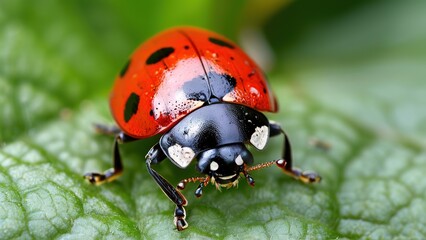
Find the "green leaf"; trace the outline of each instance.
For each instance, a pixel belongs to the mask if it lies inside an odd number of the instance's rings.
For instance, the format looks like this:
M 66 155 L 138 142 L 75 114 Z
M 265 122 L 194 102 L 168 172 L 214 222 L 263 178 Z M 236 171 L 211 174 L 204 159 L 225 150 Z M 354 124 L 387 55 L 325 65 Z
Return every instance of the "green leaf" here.
M 332 238 L 403 239 L 426 239 L 426 203 L 425 199 L 426 181 L 423 176 L 426 169 L 426 112 L 424 108 L 426 96 L 426 30 L 426 3 L 422 1 L 354 1 L 342 3 L 330 0 L 318 2 L 299 0 L 274 13 L 263 29 L 276 54 L 275 70 L 268 75 L 281 107 L 280 113 L 267 116 L 283 124 L 292 141 L 296 166 L 317 171 L 323 176 L 323 182 L 313 185 L 305 185 L 286 176 L 275 167 L 253 172 L 257 187 L 251 188 L 242 180 L 238 188 L 218 191 L 212 186 L 206 186 L 202 200 L 192 196 L 197 185 L 190 185 L 182 192 L 188 197 L 187 218 L 190 226 L 185 232 L 177 232 L 173 226 L 173 205 L 158 188 L 145 169 L 144 156 L 157 138 L 121 145 L 125 168 L 123 176 L 115 182 L 99 186 L 91 186 L 81 178 L 85 172 L 104 170 L 111 167 L 111 137 L 96 135 L 92 123 L 114 124 L 108 109 L 108 94 L 114 79 L 131 52 L 140 42 L 156 32 L 173 25 L 197 25 L 237 35 L 235 27 L 244 6 L 243 1 L 222 1 L 134 2 L 126 4 L 110 1 L 87 1 L 59 2 L 47 1 L 0 1 L 0 239 L 80 239 L 84 238 L 137 239 L 213 238 L 228 239 L 253 238 L 328 239 Z M 195 169 L 180 170 L 167 160 L 154 167 L 173 184 L 184 178 L 197 176 Z M 254 153 L 257 163 L 279 158 L 282 142 L 280 138 L 271 140 L 266 150 Z M 314 138 L 331 144 L 331 148 L 325 152 L 308 144 Z

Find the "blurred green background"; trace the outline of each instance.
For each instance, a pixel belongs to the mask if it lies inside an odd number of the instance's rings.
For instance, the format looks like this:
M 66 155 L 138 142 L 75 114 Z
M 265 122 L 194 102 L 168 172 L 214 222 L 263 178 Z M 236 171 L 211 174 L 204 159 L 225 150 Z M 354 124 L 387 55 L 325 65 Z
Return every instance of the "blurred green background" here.
M 0 239 L 40 239 L 123 238 L 127 239 L 184 238 L 213 238 L 226 239 L 257 238 L 319 239 L 346 238 L 388 239 L 393 238 L 426 239 L 426 209 L 424 172 L 426 168 L 426 0 L 318 1 L 244 0 L 118 1 L 48 1 L 0 0 Z M 189 228 L 181 234 L 174 230 L 172 220 L 173 206 L 156 186 L 145 170 L 143 157 L 156 138 L 122 146 L 125 168 L 124 174 L 118 181 L 99 187 L 88 186 L 80 176 L 85 172 L 110 168 L 112 138 L 95 135 L 92 123 L 112 123 L 107 100 L 114 78 L 135 48 L 142 42 L 159 31 L 178 25 L 198 26 L 219 32 L 240 44 L 266 71 L 280 104 L 280 113 L 267 115 L 272 119 L 281 123 L 289 134 L 294 147 L 295 165 L 320 172 L 324 180 L 319 184 L 310 187 L 294 181 L 273 168 L 253 173 L 257 185 L 253 190 L 242 181 L 238 189 L 217 191 L 212 187 L 206 187 L 203 198 L 198 200 L 193 197 L 194 184 L 184 191 L 190 203 L 187 208 Z M 193 169 L 180 170 L 166 161 L 156 168 L 175 185 L 181 178 L 197 175 Z M 271 160 L 280 156 L 281 139 L 273 139 L 265 151 L 254 154 L 258 162 Z M 308 144 L 313 139 L 325 140 L 333 147 L 328 151 L 322 151 Z

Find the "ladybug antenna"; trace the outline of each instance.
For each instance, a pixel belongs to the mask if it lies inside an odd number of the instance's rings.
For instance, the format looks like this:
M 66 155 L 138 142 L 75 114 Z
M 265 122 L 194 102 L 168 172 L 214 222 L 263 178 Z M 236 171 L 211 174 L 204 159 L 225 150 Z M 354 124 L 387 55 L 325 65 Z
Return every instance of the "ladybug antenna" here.
M 254 179 L 249 175 L 249 172 L 261 169 L 272 166 L 274 164 L 275 164 L 280 168 L 284 170 L 287 163 L 284 159 L 277 159 L 279 160 L 275 160 L 263 163 L 258 164 L 254 166 L 248 167 L 245 164 L 245 168 L 243 172 L 244 176 L 245 176 L 248 183 L 250 185 L 254 187 L 255 183 Z
M 249 175 L 247 171 L 244 171 L 243 173 L 246 178 L 247 181 L 250 186 L 254 187 L 255 183 L 255 180 Z
M 207 186 L 210 180 L 210 176 L 206 175 L 206 177 L 195 177 L 184 179 L 179 182 L 177 186 L 177 189 L 181 190 L 185 189 L 187 183 L 194 182 L 200 182 L 200 183 L 194 193 L 197 198 L 199 198 L 203 195 L 202 194 L 203 187 Z

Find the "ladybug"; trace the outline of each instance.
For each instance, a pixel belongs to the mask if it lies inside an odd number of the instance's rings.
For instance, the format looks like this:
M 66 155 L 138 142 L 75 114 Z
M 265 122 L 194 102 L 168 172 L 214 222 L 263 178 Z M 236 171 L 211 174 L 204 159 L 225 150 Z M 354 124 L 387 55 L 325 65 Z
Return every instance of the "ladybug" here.
M 113 167 L 103 173 L 88 173 L 84 176 L 90 183 L 99 184 L 117 179 L 123 170 L 118 144 L 143 139 L 162 133 L 161 139 L 145 155 L 147 170 L 164 193 L 176 206 L 174 213 L 174 224 L 179 231 L 187 228 L 185 205 L 189 202 L 181 192 L 190 181 L 200 183 L 195 191 L 196 197 L 201 197 L 203 188 L 210 182 L 218 188 L 236 186 L 240 177 L 244 177 L 252 187 L 255 183 L 249 172 L 274 165 L 282 169 L 286 174 L 306 183 L 319 182 L 321 177 L 313 172 L 304 172 L 292 166 L 292 158 L 290 142 L 286 134 L 278 123 L 268 120 L 262 112 L 277 112 L 278 108 L 276 99 L 267 82 L 264 74 L 254 61 L 235 44 L 221 35 L 202 29 L 190 27 L 177 27 L 162 32 L 143 43 L 126 63 L 116 79 L 110 98 L 110 108 L 118 127 L 111 128 L 98 125 L 97 129 L 102 133 L 115 135 L 113 161 Z M 167 158 L 179 168 L 186 168 L 195 160 L 197 170 L 203 175 L 182 180 L 175 187 L 151 167 Z M 255 165 L 252 153 L 246 147 L 250 145 L 258 150 L 264 149 L 270 137 L 282 135 L 284 139 L 283 154 L 279 159 Z

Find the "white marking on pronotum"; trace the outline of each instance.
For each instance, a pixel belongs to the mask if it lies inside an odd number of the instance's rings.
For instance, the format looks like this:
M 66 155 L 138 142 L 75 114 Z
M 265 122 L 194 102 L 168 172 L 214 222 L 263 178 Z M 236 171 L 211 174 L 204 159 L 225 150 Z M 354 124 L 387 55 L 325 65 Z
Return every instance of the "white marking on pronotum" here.
M 264 126 L 255 128 L 255 132 L 251 135 L 250 142 L 254 146 L 258 149 L 261 150 L 265 147 L 269 136 L 269 130 L 267 126 L 266 125 Z
M 235 158 L 235 163 L 240 166 L 244 163 L 243 159 L 242 159 L 241 155 L 238 155 L 236 159 Z
M 214 161 L 213 160 L 210 164 L 210 168 L 213 172 L 214 171 L 218 170 L 219 166 L 218 163 L 217 163 Z
M 184 168 L 188 166 L 194 157 L 195 155 L 194 151 L 191 148 L 187 147 L 183 147 L 178 144 L 174 144 L 176 145 L 171 146 L 168 148 L 168 152 L 173 161 L 179 165 L 180 167 Z

